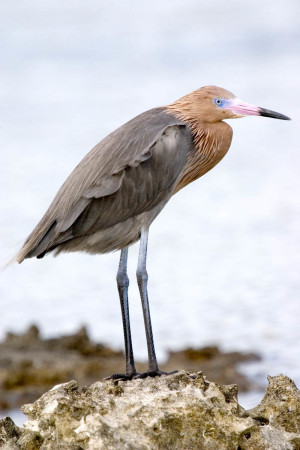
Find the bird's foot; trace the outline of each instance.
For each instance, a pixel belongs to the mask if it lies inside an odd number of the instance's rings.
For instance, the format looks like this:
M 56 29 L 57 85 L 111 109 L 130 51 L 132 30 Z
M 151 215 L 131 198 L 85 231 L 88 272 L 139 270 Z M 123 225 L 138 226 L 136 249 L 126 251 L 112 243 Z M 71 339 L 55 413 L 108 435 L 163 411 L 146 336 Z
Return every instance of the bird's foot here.
M 165 376 L 170 375 L 177 373 L 178 373 L 178 370 L 175 370 L 171 372 L 165 372 L 158 369 L 157 370 L 149 371 L 142 373 L 138 373 L 132 378 L 135 379 L 142 379 L 148 377 L 155 377 L 165 375 Z
M 156 369 L 158 370 L 149 371 L 141 373 L 135 372 L 132 374 L 113 374 L 103 379 L 106 380 L 110 380 L 127 381 L 135 379 L 143 379 L 149 377 L 165 376 L 170 375 L 177 373 L 178 373 L 178 369 L 170 372 L 165 372 L 160 370 L 160 369 Z
M 104 380 L 113 380 L 128 381 L 134 379 L 137 375 L 138 377 L 139 373 L 135 372 L 134 373 L 130 375 L 131 374 L 120 374 L 116 373 L 104 378 Z

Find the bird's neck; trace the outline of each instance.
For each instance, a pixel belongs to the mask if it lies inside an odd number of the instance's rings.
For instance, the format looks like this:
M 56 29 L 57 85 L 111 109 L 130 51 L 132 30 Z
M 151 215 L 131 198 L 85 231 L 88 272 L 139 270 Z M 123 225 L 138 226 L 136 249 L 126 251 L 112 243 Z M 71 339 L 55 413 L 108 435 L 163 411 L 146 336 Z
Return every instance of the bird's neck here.
M 181 189 L 185 186 L 203 175 L 213 168 L 226 154 L 230 146 L 232 138 L 232 128 L 226 123 L 222 121 L 211 123 L 207 123 L 196 117 L 188 116 L 180 111 L 176 111 L 168 108 L 169 112 L 186 123 L 192 132 L 194 145 L 189 154 L 187 160 L 187 162 L 180 176 L 176 185 L 175 192 Z

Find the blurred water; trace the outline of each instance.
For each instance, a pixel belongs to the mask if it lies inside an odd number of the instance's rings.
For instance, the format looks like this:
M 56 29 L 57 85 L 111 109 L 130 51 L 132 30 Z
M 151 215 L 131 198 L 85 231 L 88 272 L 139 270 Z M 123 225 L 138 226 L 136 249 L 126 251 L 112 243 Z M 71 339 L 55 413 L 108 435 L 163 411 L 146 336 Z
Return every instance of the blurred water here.
M 16 425 L 20 427 L 24 425 L 24 422 L 28 420 L 27 416 L 24 414 L 19 410 L 10 410 L 3 412 L 0 409 L 0 420 L 5 417 L 9 417 L 13 420 Z
M 153 224 L 150 231 L 148 271 L 151 308 L 157 352 L 160 359 L 165 356 L 165 350 L 216 343 L 223 348 L 259 352 L 264 360 L 245 369 L 253 378 L 265 383 L 266 375 L 284 372 L 300 384 L 299 279 L 299 134 L 300 100 L 299 78 L 300 62 L 300 3 L 296 0 L 204 2 L 194 0 L 145 3 L 89 0 L 82 2 L 74 0 L 37 2 L 32 0 L 22 3 L 13 0 L 0 3 L 1 21 L 1 78 L 0 82 L 1 126 L 1 209 L 0 238 L 1 263 L 5 263 L 16 251 L 40 218 L 65 178 L 90 148 L 108 133 L 135 115 L 154 106 L 166 104 L 202 85 L 213 84 L 223 86 L 245 100 L 292 116 L 292 123 L 254 117 L 230 122 L 235 131 L 232 146 L 225 160 L 204 177 L 177 194 Z M 20 266 L 12 265 L 0 275 L 1 302 L 0 337 L 8 330 L 23 331 L 28 324 L 36 322 L 47 336 L 75 330 L 81 324 L 88 324 L 92 337 L 119 348 L 123 345 L 121 321 L 115 279 L 119 254 L 92 256 L 74 254 L 27 261 Z M 137 246 L 130 250 L 129 272 L 131 276 L 130 303 L 134 347 L 137 357 L 146 358 L 146 350 L 141 309 L 135 281 Z

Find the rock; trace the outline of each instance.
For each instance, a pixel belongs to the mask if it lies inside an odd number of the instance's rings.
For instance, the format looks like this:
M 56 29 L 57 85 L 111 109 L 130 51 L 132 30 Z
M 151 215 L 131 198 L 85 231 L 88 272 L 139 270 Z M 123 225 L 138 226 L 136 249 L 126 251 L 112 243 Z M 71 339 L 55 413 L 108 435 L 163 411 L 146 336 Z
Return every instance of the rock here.
M 0 342 L 0 410 L 11 409 L 19 407 L 25 403 L 33 402 L 54 385 L 66 382 L 71 379 L 77 379 L 80 385 L 88 385 L 113 373 L 119 373 L 125 365 L 125 359 L 122 351 L 116 351 L 106 346 L 91 341 L 84 326 L 74 334 L 48 339 L 43 339 L 36 325 L 32 325 L 23 334 L 8 333 L 4 342 Z M 257 355 L 234 352 L 228 353 L 223 353 L 216 347 L 207 347 L 200 349 L 187 349 L 182 351 L 170 353 L 166 364 L 161 365 L 161 369 L 169 372 L 175 369 L 185 369 L 192 372 L 197 371 L 200 367 L 212 381 L 224 384 L 237 383 L 241 391 L 246 391 L 257 387 L 237 370 L 237 365 L 242 362 L 258 359 Z M 138 371 L 145 371 L 147 365 L 137 362 L 136 366 Z
M 255 384 L 239 372 L 237 368 L 238 364 L 260 360 L 259 356 L 253 353 L 229 352 L 221 352 L 217 346 L 210 346 L 201 348 L 187 348 L 181 351 L 173 352 L 169 352 L 167 361 L 162 367 L 163 371 L 170 372 L 174 370 L 183 369 L 191 372 L 195 372 L 201 370 L 210 380 L 220 384 L 237 384 L 240 392 L 247 392 L 251 390 L 260 390 L 261 386 Z
M 284 430 L 290 435 L 291 448 L 299 450 L 300 448 L 300 392 L 293 381 L 289 378 L 282 375 L 274 377 L 268 377 L 269 384 L 264 397 L 260 404 L 256 407 L 249 411 L 250 415 L 256 420 L 258 420 L 265 425 L 263 429 L 263 434 L 268 437 L 269 441 L 273 436 L 276 440 L 276 433 L 273 428 Z M 275 445 L 270 448 L 277 448 Z M 281 447 L 285 449 L 290 447 Z
M 34 403 L 23 406 L 22 410 L 29 418 L 22 428 L 16 427 L 10 419 L 0 420 L 0 441 L 5 448 L 20 449 L 89 449 L 106 450 L 159 449 L 262 450 L 300 449 L 300 394 L 292 380 L 282 375 L 269 378 L 269 386 L 260 405 L 249 411 L 244 410 L 237 402 L 237 385 L 223 386 L 207 381 L 201 372 L 192 374 L 182 371 L 172 375 L 128 381 L 99 381 L 88 387 L 81 388 L 73 381 L 56 386 Z

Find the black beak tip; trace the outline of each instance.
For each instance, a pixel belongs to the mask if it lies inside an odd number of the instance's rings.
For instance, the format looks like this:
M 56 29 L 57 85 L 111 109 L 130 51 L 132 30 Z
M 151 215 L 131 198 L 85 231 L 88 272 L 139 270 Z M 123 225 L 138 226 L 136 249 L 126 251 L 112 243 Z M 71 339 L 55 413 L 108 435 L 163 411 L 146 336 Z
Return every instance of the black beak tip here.
M 283 120 L 291 120 L 291 118 L 280 113 L 278 113 L 274 111 L 259 107 L 259 115 L 261 116 L 273 118 Z

